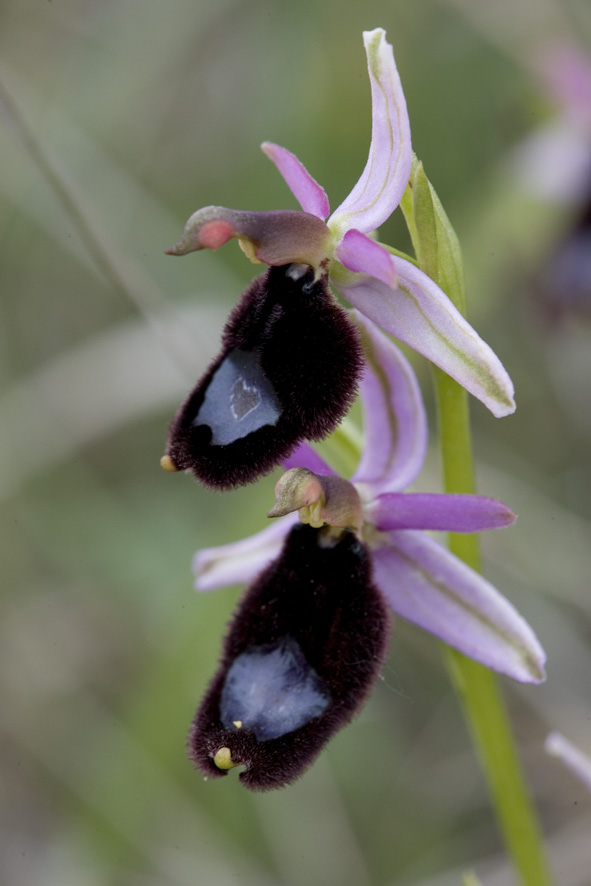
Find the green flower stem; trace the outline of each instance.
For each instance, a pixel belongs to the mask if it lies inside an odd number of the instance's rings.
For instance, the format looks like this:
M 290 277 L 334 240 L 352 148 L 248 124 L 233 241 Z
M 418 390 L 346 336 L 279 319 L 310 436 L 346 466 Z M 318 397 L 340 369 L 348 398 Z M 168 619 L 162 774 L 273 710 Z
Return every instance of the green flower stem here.
M 496 676 L 488 669 L 448 647 L 444 647 L 446 662 L 451 679 L 462 705 L 472 738 L 487 780 L 497 820 L 523 886 L 551 886 L 553 880 L 547 862 L 537 817 L 529 795 Z M 401 204 L 419 265 L 446 293 L 461 313 L 466 313 L 463 265 L 458 239 L 441 204 L 420 163 L 414 158 L 410 180 Z M 467 394 L 463 388 L 439 369 L 433 369 L 438 418 L 439 441 L 445 491 L 449 493 L 475 493 L 475 479 Z M 474 570 L 482 572 L 478 535 L 449 533 L 449 549 Z
M 507 713 L 496 676 L 488 669 L 448 647 L 444 647 L 447 667 L 455 689 L 460 699 L 469 728 L 487 780 L 499 825 L 523 886 L 551 886 L 553 879 L 548 866 L 536 814 L 531 801 L 513 739 Z M 445 491 L 470 493 L 474 491 L 474 476 L 466 391 L 438 369 L 435 374 L 439 432 Z M 477 534 L 450 534 L 449 546 L 453 553 L 474 569 L 480 571 L 480 555 Z

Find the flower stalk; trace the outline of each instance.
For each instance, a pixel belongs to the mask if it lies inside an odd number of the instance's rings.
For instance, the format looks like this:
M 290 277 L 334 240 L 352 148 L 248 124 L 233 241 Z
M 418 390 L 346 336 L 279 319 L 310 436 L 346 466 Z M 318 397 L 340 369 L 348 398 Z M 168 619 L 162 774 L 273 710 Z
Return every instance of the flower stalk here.
M 521 884 L 525 886 L 551 886 L 553 879 L 546 857 L 540 828 L 518 755 L 506 709 L 495 673 L 448 646 L 444 646 L 447 669 L 463 710 L 473 742 L 487 781 L 497 821 Z M 414 157 L 409 185 L 401 203 L 420 268 L 438 284 L 463 315 L 466 310 L 462 257 L 457 237 L 420 163 Z M 437 367 L 432 367 L 436 399 L 438 433 L 444 488 L 446 493 L 475 493 L 475 476 L 467 393 L 460 385 Z M 482 572 L 478 533 L 462 534 L 449 532 L 450 551 L 476 571 Z

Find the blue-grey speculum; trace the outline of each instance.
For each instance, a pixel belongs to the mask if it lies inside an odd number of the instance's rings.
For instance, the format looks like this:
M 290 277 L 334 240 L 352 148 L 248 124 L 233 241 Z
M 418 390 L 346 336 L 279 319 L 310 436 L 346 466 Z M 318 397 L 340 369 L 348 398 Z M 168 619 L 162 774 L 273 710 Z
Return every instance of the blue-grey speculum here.
M 324 712 L 330 702 L 330 698 L 319 676 L 306 660 L 297 642 L 293 638 L 286 637 L 270 647 L 254 647 L 238 656 L 229 668 L 221 696 L 220 709 L 220 719 L 225 729 L 240 727 L 251 730 L 259 742 L 278 738 L 297 729 Z
M 215 373 L 209 385 L 200 409 L 192 424 L 194 426 L 208 425 L 212 433 L 210 445 L 227 445 L 248 435 L 266 425 L 275 425 L 281 414 L 281 406 L 272 384 L 265 374 L 261 366 L 259 353 L 255 350 L 249 351 L 235 349 L 228 354 Z

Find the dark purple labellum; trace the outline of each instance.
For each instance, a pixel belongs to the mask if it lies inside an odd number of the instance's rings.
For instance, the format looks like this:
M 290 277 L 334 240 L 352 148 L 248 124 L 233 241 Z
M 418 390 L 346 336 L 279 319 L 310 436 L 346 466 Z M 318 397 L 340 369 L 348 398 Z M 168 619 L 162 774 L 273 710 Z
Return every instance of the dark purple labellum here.
M 253 282 L 233 311 L 224 330 L 221 352 L 176 415 L 170 428 L 167 454 L 176 470 L 191 470 L 204 485 L 225 489 L 250 482 L 271 470 L 285 458 L 301 439 L 321 439 L 334 430 L 349 408 L 355 395 L 362 362 L 362 350 L 356 329 L 329 291 L 324 276 L 316 280 L 313 269 L 300 265 L 289 265 L 271 269 Z
M 220 666 L 195 717 L 188 741 L 189 756 L 207 777 L 221 777 L 232 766 L 245 766 L 239 780 L 253 791 L 282 787 L 301 775 L 335 732 L 351 720 L 373 686 L 383 664 L 389 633 L 389 614 L 382 598 L 372 581 L 370 555 L 366 546 L 347 530 L 337 541 L 324 531 L 301 525 L 292 528 L 279 558 L 264 571 L 244 595 L 231 622 L 222 652 Z

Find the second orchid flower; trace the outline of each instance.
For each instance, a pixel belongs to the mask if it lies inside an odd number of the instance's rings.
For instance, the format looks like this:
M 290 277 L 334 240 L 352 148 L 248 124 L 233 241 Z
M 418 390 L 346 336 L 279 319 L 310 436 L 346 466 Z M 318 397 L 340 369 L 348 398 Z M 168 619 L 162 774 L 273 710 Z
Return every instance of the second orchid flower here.
M 480 662 L 521 682 L 543 682 L 545 655 L 533 631 L 511 604 L 490 584 L 428 535 L 425 530 L 472 532 L 511 525 L 516 515 L 500 501 L 479 496 L 403 492 L 416 478 L 422 466 L 427 444 L 427 426 L 420 390 L 410 365 L 390 340 L 369 321 L 356 314 L 368 360 L 360 383 L 365 432 L 361 459 L 350 481 L 338 476 L 316 452 L 303 442 L 286 463 L 287 470 L 276 486 L 276 504 L 269 514 L 278 522 L 249 539 L 196 553 L 194 565 L 198 590 L 252 581 L 233 619 L 217 673 L 195 719 L 189 741 L 190 756 L 205 774 L 220 776 L 237 764 L 245 767 L 240 780 L 251 789 L 265 790 L 283 785 L 301 774 L 332 734 L 354 716 L 378 677 L 384 659 L 388 628 L 384 606 Z M 297 528 L 298 520 L 310 526 Z

